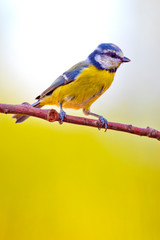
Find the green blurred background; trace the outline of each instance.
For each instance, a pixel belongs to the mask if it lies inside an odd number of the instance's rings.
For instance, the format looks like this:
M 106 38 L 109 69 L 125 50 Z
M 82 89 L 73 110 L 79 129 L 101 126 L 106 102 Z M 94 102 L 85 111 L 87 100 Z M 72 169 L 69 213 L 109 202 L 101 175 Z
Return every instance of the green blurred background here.
M 23 124 L 15 125 L 10 115 L 0 115 L 1 140 L 0 149 L 1 156 L 0 165 L 0 240 L 65 239 L 74 240 L 78 239 L 141 240 L 160 240 L 160 146 L 157 140 L 146 138 L 109 130 L 105 133 L 92 128 L 67 124 L 49 123 L 39 119 L 31 118 Z M 101 42 L 112 42 L 121 47 L 125 55 L 130 58 L 132 62 L 121 66 L 110 89 L 92 106 L 92 111 L 102 114 L 110 121 L 120 122 L 143 127 L 149 126 L 160 130 L 160 103 L 159 99 L 160 85 L 159 76 L 160 30 L 159 26 L 160 20 L 160 2 L 156 0 L 150 1 L 126 0 L 100 1 L 73 1 L 73 0 L 54 2 L 50 0 L 43 1 L 29 0 L 0 0 L 0 102 L 5 103 L 18 104 L 26 101 L 32 103 L 37 95 L 52 83 L 55 78 L 75 63 L 86 58 Z M 70 114 L 84 116 L 80 111 L 66 110 Z

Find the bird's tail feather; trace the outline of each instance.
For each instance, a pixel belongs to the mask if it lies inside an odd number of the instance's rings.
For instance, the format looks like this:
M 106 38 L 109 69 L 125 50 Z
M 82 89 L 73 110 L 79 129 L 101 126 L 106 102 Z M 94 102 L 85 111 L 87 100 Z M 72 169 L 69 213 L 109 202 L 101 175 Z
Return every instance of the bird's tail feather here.
M 29 116 L 19 115 L 21 114 L 16 114 L 12 116 L 12 118 L 16 118 L 17 119 L 15 123 L 18 124 L 16 123 L 21 123 L 25 121 L 25 120 L 29 118 Z M 39 100 L 31 105 L 33 106 L 31 107 L 41 108 L 44 106 L 40 104 L 40 100 Z

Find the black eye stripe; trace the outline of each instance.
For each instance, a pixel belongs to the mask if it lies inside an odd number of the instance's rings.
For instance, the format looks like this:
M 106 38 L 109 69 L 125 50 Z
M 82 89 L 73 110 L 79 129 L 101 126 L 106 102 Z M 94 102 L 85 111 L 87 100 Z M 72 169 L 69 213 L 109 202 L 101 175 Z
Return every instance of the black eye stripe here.
M 105 53 L 105 54 L 112 57 L 116 57 L 117 56 L 115 52 L 109 52 Z
M 116 53 L 111 53 L 111 57 L 117 57 Z
M 117 58 L 121 59 L 120 55 L 119 57 L 115 52 L 108 52 L 104 54 L 113 58 Z

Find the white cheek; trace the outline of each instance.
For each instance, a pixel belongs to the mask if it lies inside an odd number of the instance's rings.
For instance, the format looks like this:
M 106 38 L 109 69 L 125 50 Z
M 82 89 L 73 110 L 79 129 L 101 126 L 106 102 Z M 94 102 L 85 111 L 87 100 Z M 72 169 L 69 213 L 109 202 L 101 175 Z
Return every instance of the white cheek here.
M 119 67 L 120 63 L 121 65 L 121 60 L 117 58 L 118 59 L 113 59 L 112 57 L 112 63 L 113 65 L 111 66 L 117 67 L 115 68 Z
M 96 56 L 95 54 L 95 60 L 100 64 L 102 68 L 107 69 L 111 66 L 110 61 L 108 56 L 107 58 L 103 56 L 103 59 L 102 56 L 97 54 Z
M 115 59 L 108 56 L 102 56 L 97 54 L 96 56 L 95 54 L 95 60 L 100 64 L 102 68 L 106 69 L 117 68 L 120 64 L 121 63 L 120 59 Z

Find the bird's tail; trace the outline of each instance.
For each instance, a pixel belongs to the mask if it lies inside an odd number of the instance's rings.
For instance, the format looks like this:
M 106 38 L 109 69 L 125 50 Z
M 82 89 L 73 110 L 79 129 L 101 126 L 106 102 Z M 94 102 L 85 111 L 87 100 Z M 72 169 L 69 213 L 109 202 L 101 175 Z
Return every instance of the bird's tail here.
M 21 123 L 25 121 L 25 120 L 29 118 L 29 116 L 25 116 L 18 114 L 16 114 L 12 116 L 12 118 L 16 118 L 17 119 L 15 123 L 18 124 L 16 123 Z M 44 106 L 40 104 L 40 100 L 39 100 L 31 105 L 33 106 L 31 107 L 41 108 Z

